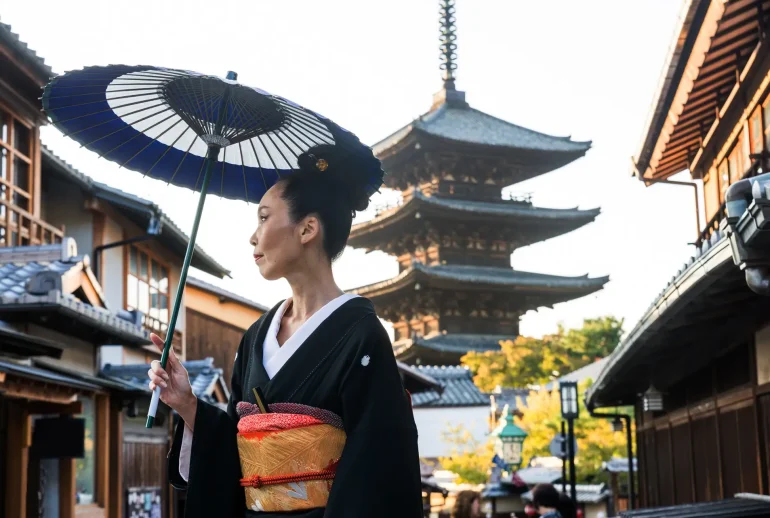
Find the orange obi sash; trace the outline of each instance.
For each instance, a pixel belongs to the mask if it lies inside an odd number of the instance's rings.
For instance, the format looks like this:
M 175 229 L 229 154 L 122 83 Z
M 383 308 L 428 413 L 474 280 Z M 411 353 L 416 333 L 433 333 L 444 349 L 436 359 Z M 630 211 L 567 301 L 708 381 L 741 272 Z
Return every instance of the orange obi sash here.
M 245 488 L 246 507 L 251 510 L 271 512 L 304 510 L 326 506 L 338 463 L 346 440 L 345 432 L 341 428 L 341 420 L 329 412 L 300 405 L 284 404 L 270 405 L 271 413 L 257 413 L 249 403 L 240 403 L 237 408 L 241 418 L 238 424 L 238 444 L 242 473 L 241 485 Z M 293 410 L 304 413 L 290 413 L 276 412 L 273 408 L 283 406 L 282 410 Z

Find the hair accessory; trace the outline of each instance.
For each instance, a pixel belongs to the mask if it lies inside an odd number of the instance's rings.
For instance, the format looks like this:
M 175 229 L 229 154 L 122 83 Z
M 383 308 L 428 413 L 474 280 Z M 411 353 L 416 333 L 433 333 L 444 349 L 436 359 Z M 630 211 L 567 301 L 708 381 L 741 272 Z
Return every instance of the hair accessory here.
M 325 159 L 318 159 L 316 162 L 316 167 L 322 172 L 323 172 L 327 169 L 329 164 L 328 163 Z

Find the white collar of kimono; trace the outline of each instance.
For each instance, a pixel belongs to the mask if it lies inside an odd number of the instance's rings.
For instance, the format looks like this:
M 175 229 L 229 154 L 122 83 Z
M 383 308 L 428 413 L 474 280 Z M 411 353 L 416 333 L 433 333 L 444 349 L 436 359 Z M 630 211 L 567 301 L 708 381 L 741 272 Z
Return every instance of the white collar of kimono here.
M 358 296 L 351 294 L 343 294 L 332 300 L 326 304 L 307 319 L 281 347 L 278 342 L 277 335 L 280 329 L 281 321 L 291 299 L 286 299 L 278 309 L 273 317 L 263 345 L 263 365 L 268 375 L 272 379 L 312 333 L 336 310 L 346 302 Z

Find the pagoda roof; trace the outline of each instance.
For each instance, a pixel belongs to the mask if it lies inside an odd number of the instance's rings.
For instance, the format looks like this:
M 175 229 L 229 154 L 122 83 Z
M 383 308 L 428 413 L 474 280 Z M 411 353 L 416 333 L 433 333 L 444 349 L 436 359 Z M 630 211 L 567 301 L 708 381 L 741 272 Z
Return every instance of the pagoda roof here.
M 591 148 L 591 141 L 572 141 L 570 137 L 558 137 L 535 131 L 506 121 L 465 105 L 453 105 L 444 103 L 415 120 L 373 146 L 374 151 L 378 155 L 385 152 L 412 132 L 419 131 L 438 138 L 469 144 L 515 149 L 552 152 L 573 153 L 581 156 Z
M 536 207 L 528 203 L 502 200 L 498 202 L 465 200 L 432 196 L 428 196 L 419 191 L 414 191 L 409 199 L 402 205 L 383 212 L 371 220 L 353 226 L 348 243 L 352 246 L 363 246 L 372 241 L 380 241 L 372 233 L 396 223 L 412 215 L 419 210 L 429 210 L 449 219 L 470 220 L 492 220 L 497 225 L 504 224 L 515 226 L 534 224 L 541 226 L 546 225 L 553 230 L 544 239 L 556 236 L 581 227 L 593 221 L 602 212 L 599 208 L 587 210 L 571 209 L 557 209 Z
M 567 277 L 519 271 L 504 267 L 473 266 L 467 265 L 438 265 L 430 266 L 414 261 L 411 266 L 392 279 L 357 288 L 352 292 L 369 297 L 374 297 L 392 292 L 417 282 L 423 282 L 432 286 L 455 289 L 507 291 L 511 290 L 536 294 L 553 294 L 558 302 L 590 294 L 600 289 L 609 281 L 609 277 L 590 278 L 586 275 L 577 277 Z
M 462 356 L 471 351 L 477 352 L 496 351 L 500 350 L 500 341 L 509 340 L 516 337 L 508 335 L 469 334 L 463 333 L 448 333 L 425 337 L 417 337 L 413 339 L 403 340 L 394 344 L 394 352 L 399 360 L 410 363 L 415 357 L 430 358 L 432 363 L 441 364 L 457 364 Z

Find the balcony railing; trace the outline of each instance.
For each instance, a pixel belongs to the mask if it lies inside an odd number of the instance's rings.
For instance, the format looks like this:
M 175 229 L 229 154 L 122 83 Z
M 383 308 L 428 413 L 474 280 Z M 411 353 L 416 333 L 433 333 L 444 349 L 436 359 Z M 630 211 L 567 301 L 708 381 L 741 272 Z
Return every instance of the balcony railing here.
M 49 224 L 25 210 L 14 205 L 7 200 L 0 198 L 0 246 L 20 246 L 54 244 L 61 243 L 64 237 L 64 227 L 58 228 Z

